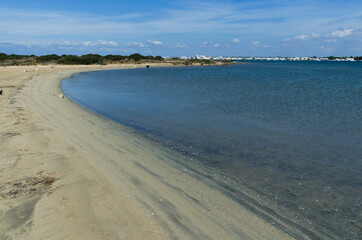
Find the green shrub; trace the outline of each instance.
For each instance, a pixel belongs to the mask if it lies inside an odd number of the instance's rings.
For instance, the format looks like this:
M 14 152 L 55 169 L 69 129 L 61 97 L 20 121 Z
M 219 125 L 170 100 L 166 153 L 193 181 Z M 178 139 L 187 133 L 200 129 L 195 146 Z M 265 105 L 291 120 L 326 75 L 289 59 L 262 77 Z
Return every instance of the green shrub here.
M 46 55 L 38 57 L 36 59 L 37 62 L 43 62 L 58 61 L 61 57 L 55 54 L 50 54 L 52 55 Z
M 143 59 L 146 59 L 146 57 L 140 54 L 136 53 L 131 55 L 130 54 L 129 58 L 135 61 L 139 61 Z
M 126 56 L 116 55 L 108 55 L 104 57 L 103 58 L 110 61 L 122 61 L 126 59 Z

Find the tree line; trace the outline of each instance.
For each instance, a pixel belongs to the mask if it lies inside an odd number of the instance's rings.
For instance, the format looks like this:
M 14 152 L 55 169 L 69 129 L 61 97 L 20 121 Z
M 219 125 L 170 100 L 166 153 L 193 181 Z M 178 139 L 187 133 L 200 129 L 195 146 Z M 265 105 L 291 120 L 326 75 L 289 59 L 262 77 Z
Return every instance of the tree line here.
M 47 64 L 54 64 L 77 65 L 106 64 L 115 62 L 119 63 L 133 61 L 137 62 L 142 61 L 161 61 L 164 59 L 160 56 L 144 56 L 138 53 L 132 54 L 128 56 L 116 55 L 110 55 L 102 56 L 98 54 L 88 54 L 80 56 L 74 55 L 58 55 L 54 54 L 38 56 L 32 55 L 20 55 L 12 54 L 8 55 L 4 53 L 0 53 L 0 61 L 7 61 L 11 64 Z

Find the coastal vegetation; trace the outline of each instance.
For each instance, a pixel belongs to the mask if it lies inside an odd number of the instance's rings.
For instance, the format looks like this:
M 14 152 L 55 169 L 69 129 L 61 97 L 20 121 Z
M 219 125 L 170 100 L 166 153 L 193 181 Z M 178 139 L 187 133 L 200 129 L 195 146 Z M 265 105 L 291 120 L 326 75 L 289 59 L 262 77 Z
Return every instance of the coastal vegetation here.
M 64 65 L 102 65 L 124 63 L 132 63 L 136 64 L 145 63 L 161 63 L 159 62 L 171 63 L 175 65 L 191 65 L 195 64 L 198 65 L 215 64 L 220 61 L 203 60 L 197 59 L 192 59 L 184 60 L 179 58 L 165 59 L 160 56 L 144 56 L 138 53 L 132 54 L 128 56 L 118 55 L 107 55 L 103 56 L 98 54 L 88 54 L 80 56 L 74 55 L 58 55 L 54 54 L 38 56 L 32 55 L 16 55 L 14 54 L 8 55 L 4 53 L 0 53 L 0 66 L 39 65 L 59 64 Z
M 145 56 L 138 54 L 133 54 L 129 56 L 114 55 L 110 55 L 102 56 L 98 54 L 88 54 L 80 56 L 74 55 L 62 55 L 60 56 L 55 54 L 39 56 L 31 55 L 16 55 L 14 54 L 8 55 L 4 53 L 0 53 L 0 65 L 4 66 L 17 65 L 26 65 L 49 64 L 53 64 L 76 65 L 89 65 L 98 64 L 103 65 L 113 63 L 138 62 L 143 60 L 152 61 L 156 60 L 160 62 L 163 58 L 159 56 L 155 57 L 151 56 Z

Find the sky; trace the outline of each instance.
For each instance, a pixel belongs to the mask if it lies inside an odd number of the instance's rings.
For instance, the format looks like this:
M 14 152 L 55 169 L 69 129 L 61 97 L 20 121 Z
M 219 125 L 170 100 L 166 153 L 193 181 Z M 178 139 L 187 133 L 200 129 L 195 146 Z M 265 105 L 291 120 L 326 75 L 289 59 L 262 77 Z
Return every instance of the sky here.
M 91 53 L 105 55 L 109 54 L 128 55 L 134 53 L 175 57 L 200 55 L 215 56 L 332 56 L 362 56 L 362 0 L 201 0 L 151 0 L 135 0 L 131 1 L 115 0 L 0 0 L 0 51 L 9 54 L 33 54 L 37 55 L 54 54 L 72 54 L 81 55 Z

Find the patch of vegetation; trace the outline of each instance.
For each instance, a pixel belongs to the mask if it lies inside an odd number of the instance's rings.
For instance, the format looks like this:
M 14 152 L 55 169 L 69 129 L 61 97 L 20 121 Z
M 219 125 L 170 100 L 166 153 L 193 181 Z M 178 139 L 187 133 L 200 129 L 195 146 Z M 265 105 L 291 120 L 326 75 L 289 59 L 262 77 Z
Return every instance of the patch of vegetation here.
M 8 55 L 4 53 L 0 53 L 0 61 L 3 60 L 5 60 L 7 56 Z
M 46 55 L 40 56 L 36 58 L 36 62 L 57 62 L 60 58 L 61 60 L 61 57 L 55 54 L 50 54 L 52 55 Z
M 0 53 L 0 66 L 4 66 L 23 65 L 31 65 L 36 57 L 37 56 L 31 55 L 20 55 L 12 54 L 8 55 L 4 53 Z
M 107 55 L 103 57 L 105 60 L 117 62 L 116 61 L 120 62 L 118 61 L 123 61 L 127 59 L 127 56 L 115 55 Z
M 140 54 L 136 53 L 131 55 L 130 54 L 129 59 L 131 59 L 135 61 L 139 61 L 145 59 L 146 59 L 148 58 Z
M 138 61 L 136 62 L 144 60 L 157 61 L 161 61 L 164 59 L 160 56 L 156 56 L 156 57 L 150 55 L 146 56 L 144 56 L 138 53 L 137 53 L 130 55 L 128 58 L 131 60 Z
M 29 58 L 35 56 L 33 55 L 18 55 L 14 54 L 8 55 L 4 53 L 0 53 L 0 61 L 9 60 L 19 60 Z

